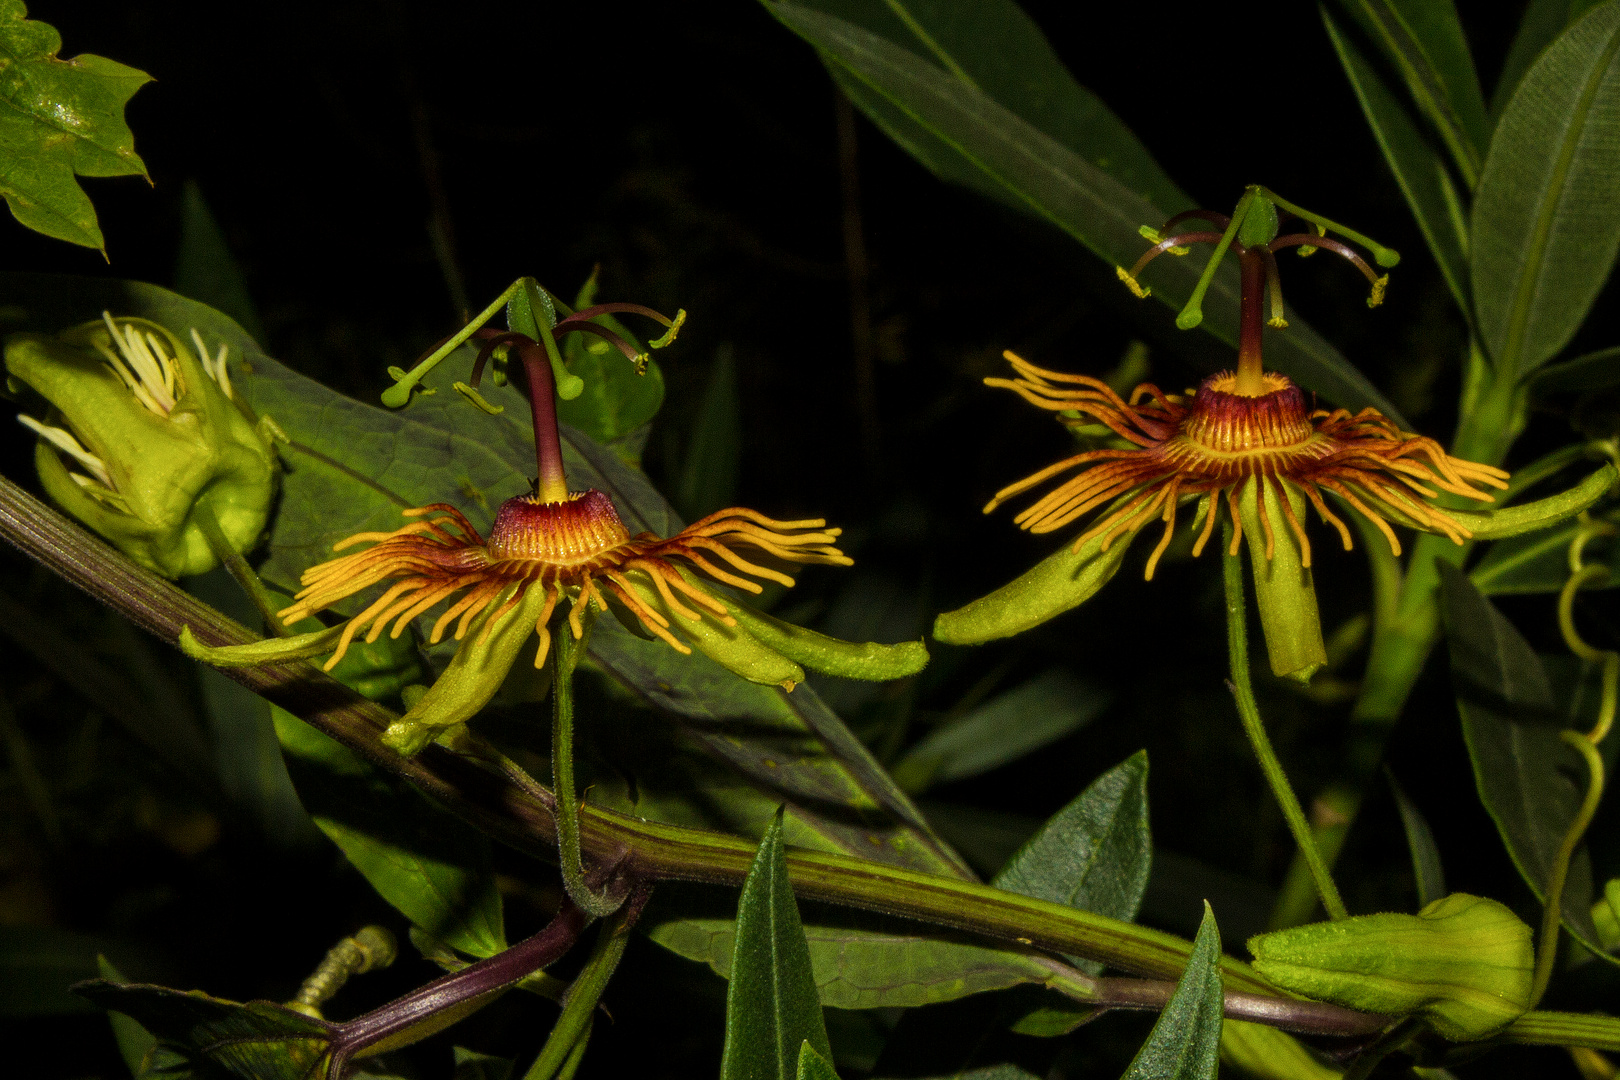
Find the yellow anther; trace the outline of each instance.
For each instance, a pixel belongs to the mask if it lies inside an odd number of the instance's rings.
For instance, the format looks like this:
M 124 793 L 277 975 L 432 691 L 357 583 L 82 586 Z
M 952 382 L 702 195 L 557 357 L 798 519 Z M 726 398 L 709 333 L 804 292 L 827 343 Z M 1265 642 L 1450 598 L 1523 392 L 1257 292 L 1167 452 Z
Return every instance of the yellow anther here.
M 1366 303 L 1369 308 L 1377 307 L 1383 302 L 1389 279 L 1388 273 L 1373 281 L 1371 292 Z
M 1122 267 L 1116 265 L 1116 275 L 1132 292 L 1138 299 L 1144 299 L 1151 295 L 1151 289 L 1141 285 L 1135 277 Z

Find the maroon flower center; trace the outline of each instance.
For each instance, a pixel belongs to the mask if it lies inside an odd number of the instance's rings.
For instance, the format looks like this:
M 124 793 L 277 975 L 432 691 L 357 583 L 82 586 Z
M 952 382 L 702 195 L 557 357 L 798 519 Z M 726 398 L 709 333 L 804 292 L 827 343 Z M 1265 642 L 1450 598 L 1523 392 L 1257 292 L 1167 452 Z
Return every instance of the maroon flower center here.
M 486 545 L 490 559 L 495 562 L 520 560 L 539 561 L 558 566 L 567 566 L 586 562 L 629 541 L 631 537 L 608 496 L 595 489 L 573 494 L 564 502 L 545 502 L 532 494 L 507 500 L 500 508 Z
M 1189 405 L 1189 412 L 1180 425 L 1180 434 L 1203 449 L 1217 454 L 1241 455 L 1268 451 L 1299 448 L 1316 434 L 1302 391 L 1284 376 L 1268 372 L 1263 375 L 1266 392 L 1258 396 L 1244 396 L 1233 392 L 1237 377 L 1229 371 L 1209 377 L 1200 386 Z

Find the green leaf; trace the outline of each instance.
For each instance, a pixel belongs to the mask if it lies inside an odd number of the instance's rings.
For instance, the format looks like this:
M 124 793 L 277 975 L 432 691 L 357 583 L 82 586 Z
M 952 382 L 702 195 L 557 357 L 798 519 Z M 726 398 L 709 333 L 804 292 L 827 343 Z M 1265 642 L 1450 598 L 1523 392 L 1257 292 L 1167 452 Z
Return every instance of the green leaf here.
M 938 784 L 975 776 L 1015 760 L 1076 731 L 1100 715 L 1111 704 L 1111 695 L 1059 669 L 1053 669 L 938 727 L 910 749 L 892 769 L 896 782 L 913 795 Z
M 1612 182 L 1620 168 L 1620 5 L 1611 0 L 1563 33 L 1529 70 L 1505 109 L 1485 163 L 1472 210 L 1472 286 L 1480 335 L 1499 371 L 1509 376 L 1526 376 L 1562 349 L 1582 322 L 1609 273 L 1620 244 L 1620 193 Z
M 331 1040 L 330 1025 L 264 1000 L 243 1004 L 212 997 L 196 991 L 188 993 L 157 986 L 95 980 L 77 985 L 74 990 L 97 1005 L 130 1016 L 170 1048 L 180 1051 L 189 1065 L 203 1076 L 224 1074 L 247 1080 L 306 1080 L 322 1067 Z
M 807 1042 L 826 1059 L 831 1054 L 804 935 L 787 870 L 779 814 L 761 841 L 757 857 L 744 883 L 739 902 L 731 981 L 728 989 L 725 1045 L 721 1069 L 721 1080 L 796 1080 L 800 1045 Z
M 134 138 L 123 117 L 126 102 L 151 76 L 98 55 L 84 54 L 67 61 L 56 58 L 62 42 L 56 30 L 46 23 L 27 20 L 23 0 L 0 0 L 0 106 L 0 191 L 19 223 L 45 235 L 105 251 L 94 207 L 74 176 L 148 175 L 134 148 Z
M 1491 126 L 1470 51 L 1452 0 L 1344 0 L 1345 4 L 1399 72 L 1420 109 L 1438 131 L 1470 187 L 1478 181 L 1481 159 L 1491 136 Z
M 1532 393 L 1541 396 L 1558 393 L 1602 390 L 1620 384 L 1620 347 L 1612 347 L 1589 353 L 1568 361 L 1542 368 L 1532 378 L 1530 388 Z
M 1469 575 L 1471 581 L 1485 596 L 1556 593 L 1562 589 L 1570 576 L 1568 557 L 1570 545 L 1582 527 L 1579 522 L 1572 521 L 1558 527 L 1493 543 Z M 1609 579 L 1589 583 L 1583 589 L 1607 589 L 1620 585 L 1620 544 L 1609 537 L 1598 537 L 1587 544 L 1584 553 L 1585 560 L 1605 563 L 1612 570 Z M 1595 517 L 1620 525 L 1620 510 L 1611 510 Z
M 839 1080 L 836 1071 L 830 1062 L 824 1057 L 807 1040 L 801 1043 L 796 1072 L 796 1080 Z
M 741 462 L 742 421 L 735 363 L 729 344 L 719 349 L 699 406 L 683 460 L 674 500 L 687 520 L 695 520 L 715 511 L 734 505 Z
M 1530 0 L 1507 56 L 1490 100 L 1490 111 L 1493 122 L 1499 118 L 1524 75 L 1547 47 L 1567 28 L 1583 17 L 1603 0 Z
M 248 290 L 245 278 L 195 180 L 186 180 L 182 190 L 181 228 L 175 275 L 174 291 L 210 306 L 233 319 L 255 340 L 263 341 L 265 337 L 257 309 Z
M 1127 181 L 1087 159 L 1114 160 L 1115 143 L 1089 144 L 1082 155 L 1014 111 L 1018 95 L 1002 101 L 937 65 L 926 46 L 902 46 L 857 24 L 802 5 L 772 1 L 767 10 L 817 49 L 858 104 L 881 98 L 887 110 L 869 114 L 907 149 L 929 164 L 947 157 L 952 163 L 943 174 L 983 192 L 998 192 L 1001 200 L 1061 228 L 1107 262 L 1129 267 L 1146 248 L 1138 227 L 1158 224 L 1186 203 L 1158 207 L 1144 194 L 1142 180 Z M 1267 335 L 1267 363 L 1303 385 L 1348 408 L 1374 407 L 1404 426 L 1393 406 L 1343 357 L 1293 313 L 1289 330 Z M 1203 327 L 1231 345 L 1237 343 L 1239 270 L 1230 259 L 1216 276 L 1205 298 Z M 1146 276 L 1160 300 L 1178 310 L 1191 295 L 1202 270 L 1187 259 L 1159 259 Z M 969 42 L 994 38 L 970 25 L 962 39 Z
M 1145 751 L 1140 751 L 1093 782 L 1081 795 L 1057 813 L 1014 855 L 993 881 L 995 887 L 1130 922 L 1136 917 L 1147 884 L 1152 856 L 1147 797 L 1148 759 Z M 1080 970 L 1098 975 L 1102 964 L 1071 960 Z
M 514 1068 L 514 1063 L 512 1059 L 482 1053 L 457 1045 L 454 1049 L 454 1067 L 451 1080 L 509 1080 Z
M 335 843 L 380 895 L 430 936 L 475 957 L 486 958 L 506 948 L 500 897 L 495 887 L 488 839 L 440 810 L 414 791 L 381 773 L 352 752 L 280 708 L 273 709 L 277 734 L 286 753 L 289 771 L 316 825 Z
M 1439 852 L 1432 832 L 1426 819 L 1390 773 L 1386 769 L 1386 775 L 1399 810 L 1412 861 L 1419 906 L 1423 908 L 1446 895 L 1443 871 Z
M 1517 869 L 1538 898 L 1543 896 L 1561 843 L 1579 809 L 1584 789 L 1570 778 L 1585 776 L 1584 762 L 1560 738 L 1553 694 L 1544 665 L 1510 622 L 1469 582 L 1463 572 L 1448 564 L 1442 566 L 1441 596 L 1459 711 L 1481 801 L 1492 818 Z M 1571 859 L 1561 905 L 1564 927 L 1589 950 L 1605 954 L 1590 916 L 1593 888 L 1591 861 L 1584 843 Z
M 1221 952 L 1220 935 L 1208 903 L 1188 965 L 1167 1005 L 1121 1080 L 1215 1080 L 1223 1014 L 1223 995 L 1219 964 Z
M 1374 69 L 1338 27 L 1323 6 L 1320 14 L 1368 123 L 1441 272 L 1465 317 L 1473 314 L 1468 292 L 1467 222 L 1442 160 Z
M 115 1011 L 108 1011 L 107 1016 L 122 1058 L 133 1077 L 141 1077 L 145 1063 L 156 1044 L 156 1038 L 129 1015 Z M 113 983 L 121 984 L 129 982 L 105 956 L 98 956 L 99 977 Z
M 73 983 L 98 976 L 101 955 L 112 955 L 123 965 L 150 967 L 150 958 L 129 942 L 53 927 L 22 927 L 0 926 L 0 1017 L 15 1019 L 85 1012 L 85 1003 L 68 992 Z

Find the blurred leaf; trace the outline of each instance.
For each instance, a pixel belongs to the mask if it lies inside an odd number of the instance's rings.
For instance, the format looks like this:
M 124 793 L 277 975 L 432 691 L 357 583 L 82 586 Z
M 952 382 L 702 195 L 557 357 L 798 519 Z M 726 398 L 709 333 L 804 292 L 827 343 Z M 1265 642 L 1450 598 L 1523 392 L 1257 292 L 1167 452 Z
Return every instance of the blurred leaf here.
M 1118 131 L 1107 124 L 1087 133 L 1083 155 L 1014 111 L 1024 95 L 1010 91 L 1008 101 L 999 101 L 973 81 L 950 73 L 992 61 L 977 59 L 940 66 L 923 55 L 939 55 L 914 34 L 903 46 L 859 24 L 801 5 L 770 0 L 765 9 L 815 47 L 853 99 L 903 147 L 941 174 L 1059 226 L 1108 263 L 1130 266 L 1147 247 L 1137 228 L 1157 224 L 1187 204 L 1157 206 L 1149 199 L 1172 197 L 1138 175 L 1115 176 L 1087 156 L 1111 162 L 1124 155 Z M 1374 406 L 1404 426 L 1398 412 L 1347 360 L 1291 312 L 1289 330 L 1267 335 L 1267 364 L 1348 409 Z M 1215 278 L 1205 298 L 1203 328 L 1229 344 L 1237 344 L 1239 271 L 1229 259 Z M 1171 308 L 1180 308 L 1191 294 L 1204 264 L 1186 259 L 1159 259 L 1147 276 L 1155 295 Z M 966 23 L 953 36 L 970 47 L 990 52 L 1000 33 L 987 29 L 1002 12 L 999 6 L 982 24 Z M 1064 114 L 1087 100 L 1070 95 Z M 877 99 L 886 107 L 868 108 Z
M 74 176 L 147 175 L 123 115 L 127 101 L 151 76 L 98 55 L 82 54 L 67 62 L 56 57 L 62 43 L 59 33 L 47 23 L 27 20 L 23 0 L 0 0 L 0 123 L 0 191 L 19 223 L 45 235 L 105 251 L 93 204 Z
M 1173 994 L 1122 1080 L 1215 1080 L 1223 1015 L 1223 993 L 1219 969 L 1220 937 L 1213 913 L 1207 905 L 1189 962 Z
M 245 278 L 195 180 L 187 179 L 182 188 L 181 228 L 175 275 L 175 292 L 205 304 L 235 320 L 247 334 L 257 341 L 265 340 L 262 323 L 247 287 Z
M 665 383 L 657 361 L 649 357 L 644 374 L 637 374 L 635 365 L 617 349 L 600 338 L 584 333 L 567 336 L 561 344 L 568 370 L 582 379 L 585 387 L 579 397 L 558 403 L 558 419 L 599 443 L 610 444 L 644 428 L 656 415 L 664 401 Z M 608 314 L 591 320 L 615 332 L 634 347 L 645 350 L 641 342 L 622 322 Z M 577 311 L 594 303 L 596 278 L 594 273 L 574 303 Z
M 1524 75 L 1545 49 L 1568 27 L 1572 25 L 1603 0 L 1530 0 L 1508 53 L 1490 100 L 1490 111 L 1493 121 L 1499 118 Z
M 1543 664 L 1511 623 L 1454 567 L 1444 565 L 1441 594 L 1459 710 L 1481 800 L 1494 822 L 1517 869 L 1538 898 L 1542 897 L 1564 836 L 1578 811 L 1585 785 L 1585 767 L 1578 754 L 1561 741 L 1552 690 Z M 1571 860 L 1561 902 L 1563 924 L 1588 950 L 1605 954 L 1590 916 L 1593 888 L 1591 859 L 1583 842 Z
M 0 1017 L 17 1018 L 86 1012 L 87 1005 L 68 991 L 71 984 L 95 977 L 100 973 L 99 956 L 110 955 L 126 966 L 152 967 L 140 947 L 127 942 L 54 927 L 0 926 Z
M 492 417 L 465 403 L 449 386 L 471 368 L 472 349 L 464 349 L 426 379 L 431 396 L 419 395 L 406 410 L 391 413 L 342 397 L 265 356 L 240 328 L 210 309 L 152 285 L 106 279 L 0 274 L 0 291 L 26 312 L 25 329 L 54 330 L 98 317 L 103 308 L 145 317 L 187 333 L 195 325 L 209 344 L 230 343 L 233 380 L 254 410 L 275 419 L 288 433 L 280 504 L 259 573 L 273 586 L 289 592 L 304 569 L 328 557 L 333 543 L 361 531 L 398 529 L 401 509 L 441 501 L 453 503 L 486 533 L 501 500 L 528 491 L 534 449 L 525 400 L 513 387 L 491 388 L 490 395 L 514 406 Z M 935 835 L 866 749 L 807 686 L 789 692 L 744 682 L 701 655 L 682 656 L 660 642 L 642 640 L 611 619 L 600 619 L 590 638 L 593 661 L 638 698 L 668 712 L 685 737 L 741 774 L 718 792 L 767 790 L 775 803 L 788 802 L 793 841 L 950 876 L 967 876 L 965 865 Z M 642 474 L 578 433 L 563 429 L 564 457 L 574 487 L 598 489 L 612 497 L 629 530 L 671 535 L 680 529 L 679 519 Z M 713 800 L 701 792 L 671 797 L 687 813 L 705 813 Z M 352 614 L 371 600 L 365 593 L 336 608 Z M 439 666 L 447 662 L 453 641 L 428 652 Z M 756 836 L 766 822 L 756 816 L 745 831 Z
M 1141 751 L 1098 778 L 1078 797 L 1052 817 L 1013 856 L 992 882 L 995 887 L 1130 922 L 1135 919 L 1148 880 L 1152 857 L 1147 798 L 1147 752 Z M 1076 967 L 1091 974 L 1100 974 L 1103 964 L 1070 958 Z
M 1466 225 L 1453 191 L 1448 194 L 1449 181 L 1443 161 L 1374 69 L 1336 25 L 1324 5 L 1321 9 L 1322 19 L 1368 123 L 1445 280 L 1465 317 L 1473 315 L 1468 296 L 1468 267 Z
M 728 988 L 725 1042 L 721 1080 L 796 1080 L 801 1044 L 808 1043 L 824 1058 L 832 1057 L 812 972 L 809 954 L 787 870 L 779 813 L 760 843 L 758 854 L 742 888 L 737 913 L 731 982 Z
M 1607 277 L 1620 244 L 1620 194 L 1612 180 L 1620 170 L 1620 5 L 1611 0 L 1562 34 L 1531 67 L 1507 106 L 1490 147 L 1474 202 L 1471 234 L 1472 286 L 1480 334 L 1497 368 L 1507 376 L 1526 376 L 1564 347 L 1581 323 Z
M 1423 908 L 1446 895 L 1441 859 L 1432 831 L 1426 819 L 1390 773 L 1386 769 L 1386 775 L 1399 810 L 1413 865 L 1419 908 Z
M 116 1011 L 108 1011 L 106 1014 L 121 1056 L 133 1077 L 140 1077 L 149 1054 L 156 1045 L 156 1038 L 129 1015 Z M 129 982 L 105 956 L 98 956 L 98 973 L 101 978 L 113 983 L 121 984 Z
M 515 1065 L 513 1059 L 480 1053 L 457 1045 L 454 1049 L 454 1069 L 451 1080 L 509 1080 Z
M 322 1067 L 330 1040 L 328 1025 L 286 1008 L 263 1001 L 242 1004 L 212 997 L 196 991 L 187 993 L 162 987 L 95 980 L 77 985 L 74 991 L 101 1007 L 129 1015 L 164 1043 L 179 1051 L 203 1078 L 224 1074 L 248 1080 L 305 1080 Z
M 958 804 L 923 800 L 919 806 L 929 821 L 946 841 L 959 851 L 973 868 L 989 878 L 998 872 L 1012 855 L 1040 828 L 1041 822 L 1030 816 Z
M 940 726 L 907 751 L 891 772 L 902 789 L 914 794 L 936 785 L 975 776 L 1015 760 L 1075 732 L 1102 713 L 1112 701 L 1110 694 L 1060 669 L 1053 669 Z
M 1374 40 L 1401 75 L 1420 110 L 1436 128 L 1471 187 L 1478 179 L 1485 148 L 1491 141 L 1491 126 L 1470 51 L 1453 0 L 1343 0 L 1345 6 Z
M 824 1057 L 806 1040 L 801 1045 L 795 1073 L 797 1080 L 839 1080 L 836 1071 L 830 1062 Z
M 1548 394 L 1598 390 L 1620 385 L 1620 347 L 1612 347 L 1586 354 L 1571 360 L 1543 368 L 1534 375 L 1530 383 L 1532 393 L 1543 396 Z
M 1257 1080 L 1340 1080 L 1344 1071 L 1324 1065 L 1293 1035 L 1262 1024 L 1228 1019 L 1223 1022 L 1220 1046 L 1221 1062 L 1237 1070 L 1238 1075 Z M 1425 1070 L 1421 1080 L 1451 1080 L 1430 1075 Z
M 475 957 L 486 958 L 505 948 L 501 898 L 496 890 L 488 838 L 444 812 L 398 781 L 384 775 L 344 747 L 278 707 L 274 711 L 276 731 L 288 756 L 288 767 L 315 822 L 382 897 L 429 935 Z
M 1570 575 L 1568 559 L 1569 546 L 1582 526 L 1573 521 L 1556 528 L 1493 542 L 1468 577 L 1485 596 L 1554 593 L 1561 591 Z M 1584 552 L 1587 562 L 1604 562 L 1611 567 L 1611 576 L 1605 581 L 1594 582 L 1585 588 L 1604 589 L 1620 585 L 1620 545 L 1611 538 L 1600 537 L 1588 543 Z M 1620 510 L 1599 516 L 1612 522 L 1620 521 Z
M 731 347 L 727 343 L 719 348 L 701 401 L 683 460 L 674 500 L 687 520 L 695 520 L 715 511 L 734 505 L 741 460 L 742 420 L 735 365 Z

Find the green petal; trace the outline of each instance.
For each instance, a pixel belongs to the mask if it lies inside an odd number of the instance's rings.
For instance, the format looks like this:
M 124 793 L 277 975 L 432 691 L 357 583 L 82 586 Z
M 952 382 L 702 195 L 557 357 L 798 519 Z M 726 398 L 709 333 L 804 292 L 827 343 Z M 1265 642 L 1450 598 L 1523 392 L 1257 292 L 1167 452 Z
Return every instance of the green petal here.
M 188 627 L 182 627 L 177 644 L 186 655 L 215 667 L 238 667 L 291 662 L 329 654 L 335 649 L 344 629 L 344 623 L 334 627 L 284 638 L 274 637 L 239 646 L 209 647 L 198 642 Z
M 489 626 L 489 621 L 507 598 L 505 593 L 475 620 L 447 668 L 404 717 L 387 727 L 382 740 L 407 757 L 421 752 L 441 731 L 469 721 L 493 698 L 530 637 L 545 601 L 546 589 L 537 587 L 528 589 L 522 600 Z
M 729 612 L 750 635 L 778 653 L 808 668 L 841 677 L 871 681 L 886 681 L 914 675 L 928 665 L 929 655 L 923 641 L 909 641 L 889 646 L 871 642 L 854 643 L 831 637 L 782 621 L 748 606 L 723 597 Z
M 669 621 L 671 630 L 701 652 L 746 680 L 764 685 L 780 685 L 790 690 L 805 678 L 803 667 L 754 636 L 746 625 L 726 626 L 711 613 L 690 601 L 684 601 L 687 607 L 701 612 L 701 617 L 694 621 L 670 609 L 648 577 L 641 571 L 633 571 L 625 575 L 644 602 Z M 688 582 L 709 592 L 703 581 L 693 575 L 683 574 Z M 725 598 L 715 593 L 709 593 L 724 602 Z
M 957 610 L 939 615 L 934 626 L 934 637 L 941 642 L 964 645 L 981 643 L 1021 633 L 1081 604 L 1099 590 L 1117 572 L 1135 532 L 1117 538 L 1106 552 L 1101 549 L 1102 537 L 1093 537 L 1075 551 L 1070 543 L 1009 584 Z

